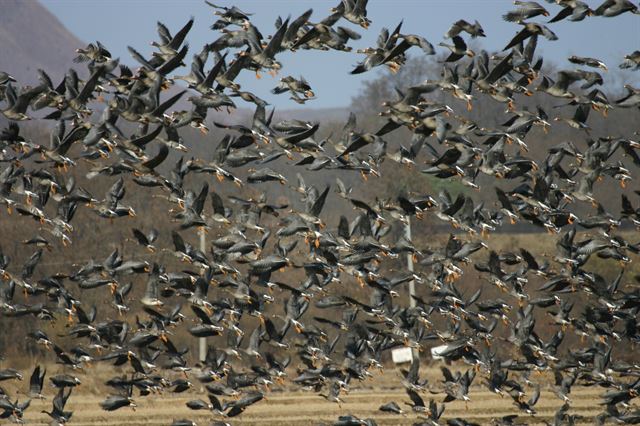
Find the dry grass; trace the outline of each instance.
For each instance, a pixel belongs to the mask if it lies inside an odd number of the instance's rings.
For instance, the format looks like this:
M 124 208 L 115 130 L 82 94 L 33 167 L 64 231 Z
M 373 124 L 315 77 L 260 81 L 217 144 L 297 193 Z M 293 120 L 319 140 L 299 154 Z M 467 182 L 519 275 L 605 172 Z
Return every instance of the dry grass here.
M 375 390 L 354 390 L 344 397 L 345 402 L 341 406 L 328 402 L 314 394 L 297 392 L 277 393 L 270 394 L 267 400 L 250 407 L 240 416 L 230 421 L 235 425 L 290 425 L 313 424 L 336 421 L 339 415 L 352 414 L 362 418 L 373 418 L 379 425 L 409 425 L 419 420 L 418 416 L 412 413 L 404 416 L 378 412 L 378 406 L 393 400 L 401 404 L 408 399 L 401 389 L 387 391 Z M 194 395 L 177 397 L 166 395 L 135 399 L 139 405 L 136 411 L 126 408 L 110 413 L 101 410 L 98 405 L 100 397 L 73 395 L 67 407 L 74 411 L 72 425 L 97 425 L 116 424 L 139 425 L 167 425 L 176 419 L 188 418 L 202 425 L 219 418 L 200 411 L 191 411 L 185 405 L 185 401 L 198 396 Z M 518 412 L 508 398 L 503 399 L 487 391 L 474 389 L 467 409 L 463 403 L 456 402 L 448 404 L 442 419 L 460 417 L 486 425 L 494 418 Z M 585 416 L 583 423 L 592 424 L 594 416 L 602 411 L 598 403 L 599 389 L 579 388 L 574 390 L 572 412 Z M 521 419 L 529 424 L 542 424 L 543 420 L 551 421 L 555 412 L 562 404 L 551 392 L 543 392 L 536 408 L 539 414 L 535 417 L 525 416 Z M 50 409 L 49 402 L 42 403 L 34 401 L 24 418 L 31 424 L 48 423 L 46 415 L 37 413 L 43 409 Z
M 337 419 L 339 415 L 352 414 L 362 418 L 373 418 L 379 425 L 410 425 L 420 419 L 403 403 L 409 400 L 400 383 L 398 374 L 390 368 L 384 373 L 362 383 L 353 383 L 351 392 L 343 397 L 344 403 L 340 405 L 328 402 L 313 392 L 275 388 L 268 394 L 266 399 L 250 407 L 241 416 L 229 420 L 235 425 L 293 425 L 331 423 Z M 125 408 L 112 412 L 104 412 L 98 404 L 106 395 L 106 390 L 98 392 L 83 383 L 72 395 L 66 408 L 73 411 L 72 425 L 104 425 L 108 424 L 147 425 L 169 425 L 173 420 L 187 418 L 205 425 L 214 420 L 225 420 L 206 412 L 189 410 L 185 405 L 186 401 L 197 398 L 206 399 L 206 394 L 197 384 L 195 389 L 179 395 L 166 393 L 134 398 L 138 406 L 136 410 Z M 461 401 L 447 404 L 442 420 L 459 417 L 482 424 L 489 424 L 491 419 L 519 413 L 508 396 L 503 398 L 490 392 L 480 385 L 483 377 L 479 375 L 470 394 L 471 400 L 466 407 Z M 602 411 L 600 396 L 604 391 L 598 388 L 577 386 L 572 391 L 571 413 L 584 416 L 577 424 L 592 424 L 595 416 Z M 529 424 L 543 424 L 544 420 L 551 422 L 556 411 L 563 403 L 548 389 L 547 384 L 551 382 L 551 377 L 540 375 L 532 378 L 545 388 L 536 407 L 538 414 L 534 417 L 524 415 L 519 419 Z M 49 419 L 41 410 L 50 409 L 54 390 L 48 390 L 48 399 L 44 401 L 33 401 L 25 416 L 25 420 L 30 424 L 47 424 Z M 378 411 L 378 406 L 394 400 L 410 413 L 406 415 L 395 415 Z M 423 369 L 422 375 L 429 378 L 431 384 L 441 379 L 439 369 L 433 368 Z M 432 397 L 439 403 L 444 396 L 425 392 L 421 395 L 427 402 Z

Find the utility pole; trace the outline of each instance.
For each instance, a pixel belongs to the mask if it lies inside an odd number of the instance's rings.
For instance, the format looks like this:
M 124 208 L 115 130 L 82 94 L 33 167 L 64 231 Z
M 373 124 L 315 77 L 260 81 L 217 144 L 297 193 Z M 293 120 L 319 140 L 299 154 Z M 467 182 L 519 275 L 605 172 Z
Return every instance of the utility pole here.
M 206 338 L 202 336 L 199 340 L 199 359 L 201 362 L 205 360 L 206 356 L 207 349 L 206 344 Z M 203 226 L 200 230 L 200 249 L 202 253 L 206 253 L 205 231 Z
M 409 283 L 409 304 L 412 308 L 416 306 L 416 302 L 413 296 L 415 296 L 415 280 L 411 279 Z M 414 270 L 413 255 L 412 253 L 407 253 L 407 267 L 409 272 L 413 274 Z M 405 237 L 410 243 L 411 239 L 411 226 L 410 217 L 408 217 L 407 222 L 405 226 Z
M 415 294 L 415 280 L 412 278 L 409 282 L 409 305 L 412 309 L 416 306 L 416 302 L 414 298 Z M 412 275 L 414 271 L 413 253 L 407 253 L 407 269 Z M 411 224 L 410 217 L 407 217 L 407 221 L 405 227 L 405 237 L 410 243 L 411 239 Z M 419 359 L 419 352 L 416 348 L 412 348 L 412 359 Z

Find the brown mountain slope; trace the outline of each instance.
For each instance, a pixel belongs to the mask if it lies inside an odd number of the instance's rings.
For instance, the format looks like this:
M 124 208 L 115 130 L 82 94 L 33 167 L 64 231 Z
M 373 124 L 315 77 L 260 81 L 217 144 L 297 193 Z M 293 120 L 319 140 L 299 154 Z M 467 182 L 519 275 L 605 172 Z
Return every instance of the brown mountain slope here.
M 0 70 L 10 73 L 22 83 L 30 83 L 36 81 L 38 68 L 45 69 L 56 84 L 70 66 L 75 55 L 75 49 L 85 44 L 68 31 L 59 20 L 37 1 L 31 0 L 2 0 L 0 16 Z

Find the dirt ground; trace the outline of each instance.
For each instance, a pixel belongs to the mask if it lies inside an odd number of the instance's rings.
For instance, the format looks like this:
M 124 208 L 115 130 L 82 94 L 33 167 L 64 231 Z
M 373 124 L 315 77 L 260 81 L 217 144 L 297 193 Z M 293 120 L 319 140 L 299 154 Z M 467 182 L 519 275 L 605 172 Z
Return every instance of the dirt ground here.
M 341 415 L 352 414 L 362 418 L 373 418 L 380 425 L 410 425 L 420 420 L 405 403 L 410 401 L 400 383 L 399 376 L 393 368 L 383 373 L 366 382 L 352 384 L 350 393 L 341 396 L 344 401 L 341 405 L 329 402 L 314 392 L 276 388 L 269 392 L 266 399 L 250 407 L 237 418 L 227 419 L 201 411 L 192 411 L 185 406 L 186 401 L 197 398 L 206 399 L 206 394 L 197 382 L 192 390 L 176 395 L 168 392 L 144 397 L 133 395 L 138 406 L 134 412 L 131 408 L 123 408 L 113 412 L 104 412 L 98 404 L 107 395 L 102 391 L 84 391 L 82 385 L 72 393 L 66 408 L 74 412 L 70 425 L 168 425 L 177 419 L 190 419 L 201 425 L 206 425 L 215 420 L 224 420 L 234 425 L 306 425 L 331 424 Z M 519 412 L 508 396 L 503 398 L 490 392 L 482 384 L 483 377 L 479 374 L 470 395 L 471 401 L 466 405 L 462 402 L 454 402 L 447 404 L 442 420 L 459 417 L 482 424 L 489 424 L 492 419 Z M 572 401 L 570 413 L 584 416 L 577 424 L 593 424 L 593 418 L 603 410 L 599 403 L 603 389 L 592 387 L 573 387 L 571 395 Z M 550 390 L 551 377 L 541 376 L 532 379 L 542 385 L 543 391 L 536 407 L 538 414 L 534 417 L 522 414 L 518 421 L 533 425 L 553 420 L 553 416 L 562 403 Z M 50 410 L 55 389 L 48 389 L 46 401 L 33 401 L 25 416 L 25 421 L 30 424 L 48 424 L 50 419 L 41 410 Z M 397 402 L 408 413 L 402 416 L 378 411 L 378 406 L 393 401 Z M 431 368 L 426 374 L 431 384 L 440 380 L 438 370 Z M 431 398 L 440 403 L 444 396 L 422 392 L 425 403 Z

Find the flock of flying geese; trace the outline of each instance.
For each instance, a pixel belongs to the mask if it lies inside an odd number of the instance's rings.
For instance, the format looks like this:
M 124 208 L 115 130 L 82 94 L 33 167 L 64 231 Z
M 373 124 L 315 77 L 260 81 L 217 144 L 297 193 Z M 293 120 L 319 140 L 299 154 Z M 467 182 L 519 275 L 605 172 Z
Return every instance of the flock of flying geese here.
M 189 409 L 209 411 L 213 419 L 230 419 L 263 399 L 271 384 L 288 382 L 338 403 L 353 381 L 367 380 L 392 348 L 443 345 L 440 355 L 462 371 L 442 367 L 443 381 L 432 384 L 421 378 L 417 359 L 402 374 L 408 400 L 381 405 L 382 412 L 415 415 L 417 425 L 472 425 L 462 418 L 441 419 L 448 401 L 469 401 L 470 386 L 479 385 L 513 400 L 515 414 L 493 420 L 495 425 L 526 424 L 518 415 L 534 415 L 542 384 L 529 373 L 546 371 L 556 377 L 552 390 L 564 404 L 551 420 L 554 425 L 574 424 L 570 394 L 573 384 L 603 387 L 598 422 L 640 423 L 640 411 L 629 405 L 640 391 L 640 364 L 616 359 L 615 355 L 640 342 L 640 290 L 623 285 L 625 266 L 640 247 L 613 232 L 623 221 L 640 226 L 640 209 L 634 195 L 623 195 L 621 211 L 599 205 L 593 191 L 598 181 L 614 180 L 625 186 L 640 163 L 639 142 L 620 136 L 591 135 L 588 112 L 640 107 L 640 90 L 627 84 L 625 97 L 611 102 L 600 88 L 607 65 L 594 57 L 569 57 L 580 68 L 543 76 L 536 46 L 541 36 L 552 42 L 558 38 L 546 24 L 533 21 L 555 14 L 547 23 L 608 18 L 640 11 L 631 0 L 606 0 L 594 10 L 581 0 L 547 0 L 557 11 L 532 1 L 515 1 L 516 9 L 502 16 L 519 30 L 499 54 L 470 51 L 465 38 L 486 37 L 480 22 L 455 21 L 438 46 L 448 50 L 440 79 L 396 90 L 398 97 L 383 103 L 387 123 L 374 133 L 360 131 L 352 114 L 338 138 L 317 139 L 318 123 L 293 120 L 274 122 L 267 103 L 234 81 L 242 71 L 278 73 L 284 68 L 275 58 L 283 51 L 318 50 L 350 51 L 361 34 L 341 24 L 344 20 L 368 29 L 367 0 L 342 0 L 325 19 L 313 20 L 311 9 L 294 19 L 277 19 L 274 33 L 266 38 L 243 10 L 209 4 L 218 20 L 211 26 L 220 36 L 192 57 L 189 74 L 173 75 L 186 59 L 192 19 L 175 34 L 159 22 L 154 54 L 148 58 L 128 47 L 140 67 L 134 71 L 118 62 L 100 42 L 78 49 L 77 63 L 86 63 L 88 76 L 84 82 L 72 68 L 58 85 L 41 69 L 37 86 L 21 86 L 13 76 L 0 71 L 0 108 L 9 123 L 0 134 L 0 202 L 8 211 L 36 219 L 40 233 L 25 242 L 37 250 L 21 265 L 0 253 L 0 311 L 4 324 L 17 327 L 29 320 L 40 325 L 26 337 L 49 351 L 65 371 L 54 376 L 39 364 L 30 372 L 7 368 L 0 371 L 0 381 L 30 379 L 23 398 L 0 389 L 0 418 L 20 423 L 33 398 L 52 397 L 51 424 L 63 425 L 73 418 L 66 404 L 92 363 L 111 364 L 125 371 L 105 382 L 113 390 L 100 405 L 107 412 L 133 406 L 150 394 L 188 391 L 198 382 L 207 389 L 207 398 L 187 401 Z M 321 216 L 331 189 L 307 185 L 299 174 L 296 186 L 303 209 L 268 202 L 266 196 L 247 198 L 221 195 L 224 184 L 249 185 L 289 181 L 267 165 L 276 159 L 288 160 L 290 169 L 353 171 L 366 179 L 380 176 L 380 163 L 391 160 L 405 166 L 427 164 L 421 172 L 476 188 L 478 175 L 493 178 L 498 204 L 476 203 L 467 195 L 400 193 L 395 199 L 363 201 L 357 191 L 336 178 L 337 196 L 354 207 L 355 215 L 329 224 Z M 92 210 L 107 226 L 137 213 L 126 201 L 125 186 L 147 187 L 170 206 L 169 217 L 178 224 L 173 230 L 133 229 L 130 244 L 139 245 L 137 253 L 169 253 L 189 265 L 178 269 L 114 252 L 106 258 L 35 280 L 34 272 L 47 250 L 72 250 L 73 218 L 78 208 Z M 572 118 L 555 117 L 575 129 L 574 139 L 550 148 L 542 162 L 527 157 L 526 136 L 535 125 L 547 129 L 552 122 L 544 110 L 518 110 L 518 99 L 535 91 L 554 97 L 576 111 Z M 215 124 L 217 144 L 212 160 L 180 157 L 170 170 L 160 171 L 171 151 L 187 152 L 179 129 L 190 126 L 208 134 L 207 111 L 235 108 L 238 100 L 256 108 L 250 124 Z M 376 46 L 356 51 L 365 56 L 350 73 L 363 73 L 384 65 L 395 72 L 405 64 L 408 51 L 433 56 L 437 48 L 422 36 L 402 33 L 402 22 L 391 31 L 382 28 Z M 492 251 L 483 236 L 519 220 L 557 235 L 556 254 Z M 506 106 L 508 121 L 494 129 L 482 127 L 448 105 L 428 98 L 443 91 L 471 109 L 476 97 L 485 95 Z M 445 222 L 466 233 L 452 233 L 444 247 L 417 247 L 399 231 L 411 219 Z M 473 265 L 486 285 L 501 289 L 502 298 L 483 298 L 481 289 L 469 296 L 457 284 L 472 254 L 480 250 Z M 272 91 L 303 104 L 316 96 L 306 79 L 285 76 Z M 205 360 L 189 364 L 185 349 L 171 342 L 174 335 L 210 338 Z M 74 170 L 80 161 L 91 165 L 87 178 L 113 182 L 103 199 L 75 183 Z M 48 145 L 22 137 L 18 122 L 32 119 L 53 121 Z M 612 281 L 586 266 L 592 256 L 623 264 Z M 66 333 L 75 344 L 64 347 L 46 330 L 47 322 L 68 318 Z M 181 233 L 196 228 L 214 237 L 205 252 L 184 240 Z M 414 135 L 406 146 L 388 147 L 384 136 L 403 127 Z M 395 298 L 413 280 L 423 295 L 411 307 Z M 550 315 L 555 331 L 546 341 L 535 329 L 539 311 Z M 102 294 L 113 302 L 99 312 L 82 301 L 86 294 Z M 146 277 L 146 289 L 140 301 L 130 298 L 133 276 Z M 621 58 L 620 68 L 640 70 L 640 50 Z M 375 420 L 345 415 L 335 425 L 375 425 Z M 201 187 L 189 186 L 187 175 L 215 176 Z M 566 334 L 581 337 L 582 346 L 560 348 Z M 414 273 L 401 267 L 407 254 L 418 262 Z M 156 246 L 162 233 L 171 234 L 173 247 Z M 358 285 L 365 289 L 369 300 L 349 296 Z M 170 110 L 182 98 L 189 102 L 190 110 Z M 179 80 L 184 83 L 172 96 L 162 93 Z M 593 213 L 579 218 L 574 207 L 591 208 Z M 124 121 L 138 126 L 131 135 L 121 129 Z M 505 341 L 508 348 L 496 354 L 494 340 Z M 182 418 L 172 425 L 192 425 L 193 421 Z M 592 230 L 590 237 L 575 232 L 584 228 Z M 532 276 L 543 283 L 539 286 L 528 283 Z M 573 307 L 579 296 L 581 313 Z

